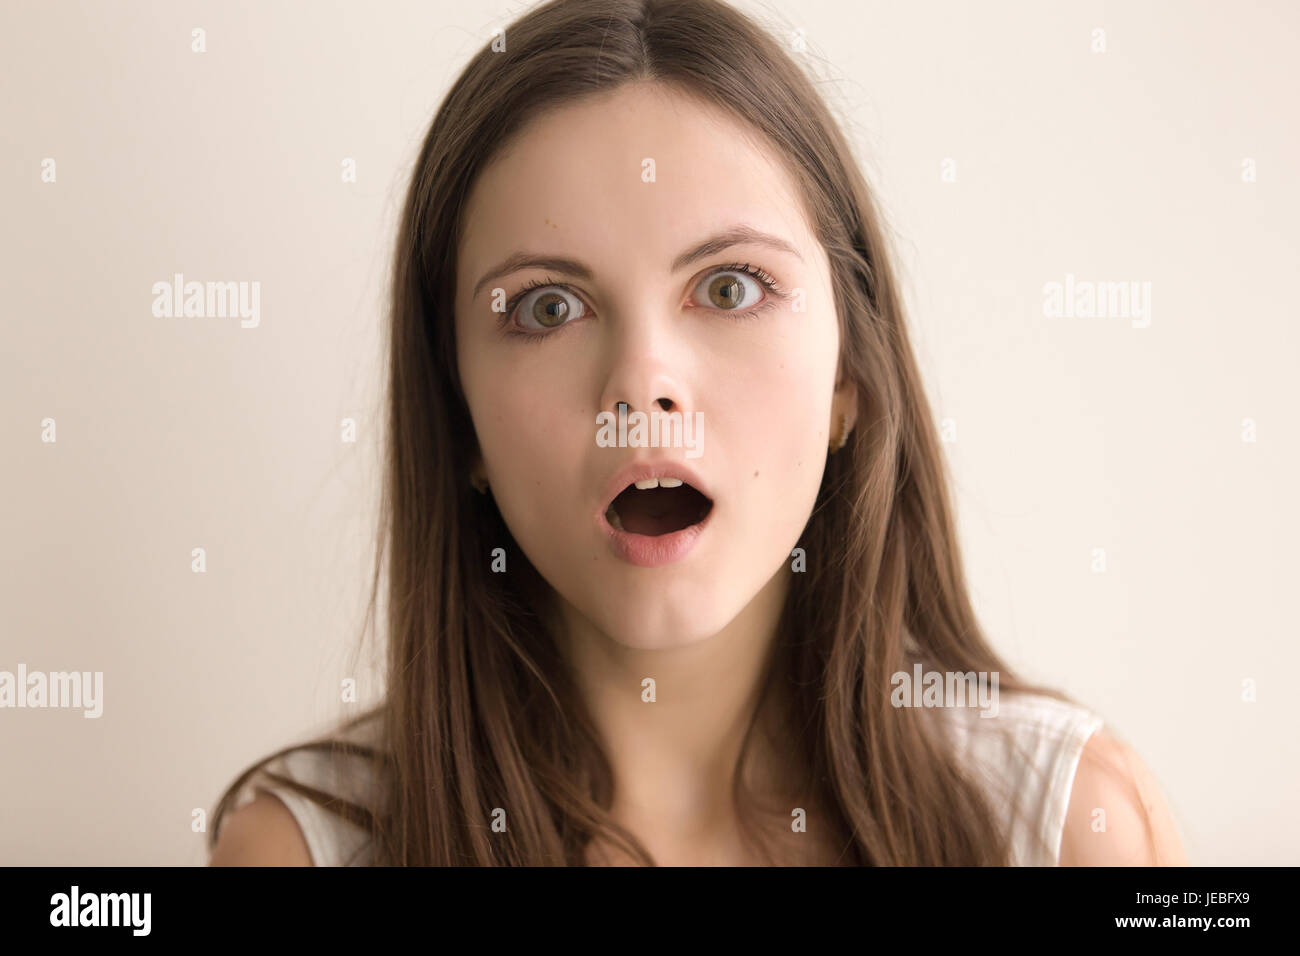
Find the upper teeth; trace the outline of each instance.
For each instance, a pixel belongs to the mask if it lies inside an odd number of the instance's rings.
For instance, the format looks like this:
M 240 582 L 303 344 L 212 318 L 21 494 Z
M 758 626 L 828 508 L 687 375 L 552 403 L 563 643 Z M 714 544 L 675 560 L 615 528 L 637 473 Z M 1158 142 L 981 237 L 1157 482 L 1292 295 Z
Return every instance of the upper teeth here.
M 641 480 L 634 482 L 635 486 L 638 490 L 647 490 L 659 487 L 672 488 L 678 487 L 683 484 L 682 480 L 674 478 L 662 477 L 664 478 L 652 478 Z

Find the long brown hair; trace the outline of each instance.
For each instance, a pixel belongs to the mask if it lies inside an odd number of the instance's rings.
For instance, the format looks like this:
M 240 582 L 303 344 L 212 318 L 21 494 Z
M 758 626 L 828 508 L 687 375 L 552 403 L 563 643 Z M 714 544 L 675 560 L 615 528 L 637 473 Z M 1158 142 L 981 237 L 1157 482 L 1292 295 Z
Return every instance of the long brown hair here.
M 382 746 L 368 748 L 323 740 L 309 746 L 372 755 L 377 781 L 370 807 L 344 802 L 283 777 L 277 779 L 369 830 L 381 864 L 580 864 L 593 838 L 609 839 L 646 865 L 655 862 L 634 836 L 611 820 L 612 774 L 595 729 L 548 629 L 550 589 L 515 543 L 490 497 L 475 493 L 467 479 L 477 442 L 457 373 L 453 315 L 457 253 L 465 200 L 478 173 L 528 119 L 548 109 L 634 81 L 662 83 L 745 119 L 786 162 L 801 191 L 812 230 L 828 252 L 842 341 L 839 374 L 856 384 L 860 412 L 846 447 L 829 458 L 819 496 L 801 540 L 809 571 L 794 576 L 766 673 L 766 692 L 785 682 L 789 727 L 808 805 L 824 809 L 816 822 L 847 864 L 992 864 L 1009 862 L 1010 842 L 1004 821 L 959 763 L 932 710 L 890 705 L 891 676 L 920 662 L 928 671 L 998 673 L 1002 692 L 1060 693 L 1022 683 L 986 643 L 969 602 L 951 511 L 944 461 L 912 351 L 878 210 L 845 139 L 811 80 L 771 36 L 720 0 L 555 0 L 530 10 L 470 61 L 439 107 L 416 162 L 398 233 L 393 278 L 382 519 L 368 617 L 371 621 L 387 558 L 387 686 L 385 702 L 368 714 L 382 728 Z M 252 766 L 227 790 L 216 810 L 211 843 L 233 796 L 254 772 L 290 747 Z M 505 544 L 509 575 L 490 574 L 485 554 Z M 509 808 L 508 834 L 491 832 L 493 809 Z M 748 819 L 737 767 L 735 800 L 744 821 Z

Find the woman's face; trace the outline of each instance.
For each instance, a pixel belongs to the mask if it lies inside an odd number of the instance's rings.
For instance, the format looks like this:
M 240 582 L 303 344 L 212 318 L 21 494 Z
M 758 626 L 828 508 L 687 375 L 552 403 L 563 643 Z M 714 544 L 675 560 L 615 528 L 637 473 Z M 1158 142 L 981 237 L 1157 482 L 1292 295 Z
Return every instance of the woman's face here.
M 491 493 L 518 545 L 564 601 L 598 631 L 628 647 L 652 649 L 687 645 L 719 633 L 767 586 L 781 581 L 813 508 L 840 413 L 856 414 L 850 390 L 835 391 L 839 338 L 827 258 L 804 221 L 794 182 L 729 116 L 662 87 L 637 84 L 540 115 L 478 178 L 470 194 L 458 260 L 456 304 L 457 361 Z M 681 487 L 623 491 L 622 469 L 644 463 L 685 480 Z M 753 233 L 739 244 L 705 243 L 740 227 Z M 521 255 L 568 261 L 516 268 L 510 261 Z M 779 292 L 734 266 L 746 264 L 772 277 Z M 634 428 L 636 413 L 662 416 L 639 434 Z M 669 411 L 677 414 L 677 431 L 660 432 Z M 708 507 L 704 522 L 673 534 Z M 618 402 L 629 419 L 620 439 Z

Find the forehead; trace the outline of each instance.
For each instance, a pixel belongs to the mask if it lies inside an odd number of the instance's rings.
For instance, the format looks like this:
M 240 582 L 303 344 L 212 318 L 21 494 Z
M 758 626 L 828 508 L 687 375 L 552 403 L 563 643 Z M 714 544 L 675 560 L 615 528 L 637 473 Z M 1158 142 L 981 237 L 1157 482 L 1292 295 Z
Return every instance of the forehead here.
M 596 268 L 625 268 L 630 257 L 664 271 L 685 246 L 723 228 L 742 223 L 787 239 L 807 258 L 812 241 L 795 185 L 774 153 L 742 121 L 696 99 L 661 87 L 632 85 L 551 110 L 528 123 L 476 180 L 467 204 L 459 258 L 458 295 L 465 295 L 478 275 L 504 257 L 520 250 L 580 255 Z

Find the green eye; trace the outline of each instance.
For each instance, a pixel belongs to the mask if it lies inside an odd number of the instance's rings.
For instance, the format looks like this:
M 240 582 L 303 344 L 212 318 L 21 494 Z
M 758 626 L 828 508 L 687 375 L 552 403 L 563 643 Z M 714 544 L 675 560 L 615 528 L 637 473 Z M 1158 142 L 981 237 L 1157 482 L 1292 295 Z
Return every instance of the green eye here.
M 697 288 L 704 288 L 708 306 L 726 312 L 752 311 L 771 303 L 771 299 L 781 299 L 787 296 L 778 286 L 774 278 L 763 270 L 747 263 L 738 263 L 722 267 L 706 276 Z M 763 289 L 767 290 L 771 295 L 765 298 Z M 747 282 L 746 278 L 752 278 L 754 282 Z
M 767 271 L 746 263 L 735 263 L 715 268 L 696 284 L 696 295 L 702 291 L 708 300 L 699 304 L 737 320 L 748 320 L 778 306 L 790 296 Z M 508 303 L 502 327 L 507 334 L 528 341 L 539 341 L 549 337 L 551 330 L 558 330 L 587 315 L 585 302 L 564 283 L 548 278 L 541 280 L 532 280 Z
M 568 320 L 578 318 L 585 314 L 581 301 L 572 293 L 553 283 L 537 281 L 526 288 L 516 300 L 519 326 L 526 329 L 543 330 L 553 329 L 565 324 Z M 544 290 L 539 294 L 533 296 L 533 290 Z

